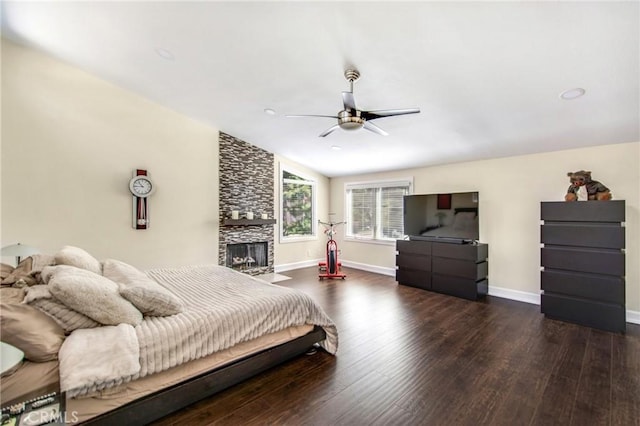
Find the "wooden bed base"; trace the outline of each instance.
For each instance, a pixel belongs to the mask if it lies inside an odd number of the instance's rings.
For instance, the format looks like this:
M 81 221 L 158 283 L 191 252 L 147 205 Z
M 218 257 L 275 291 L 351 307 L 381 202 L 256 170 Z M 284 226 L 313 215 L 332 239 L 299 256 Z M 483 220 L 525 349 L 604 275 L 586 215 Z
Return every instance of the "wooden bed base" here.
M 214 370 L 202 374 L 167 388 L 163 389 L 93 418 L 83 423 L 87 425 L 137 425 L 150 423 L 200 400 L 210 396 L 308 351 L 314 344 L 326 339 L 326 333 L 317 325 L 312 331 L 305 335 L 283 344 L 262 351 Z

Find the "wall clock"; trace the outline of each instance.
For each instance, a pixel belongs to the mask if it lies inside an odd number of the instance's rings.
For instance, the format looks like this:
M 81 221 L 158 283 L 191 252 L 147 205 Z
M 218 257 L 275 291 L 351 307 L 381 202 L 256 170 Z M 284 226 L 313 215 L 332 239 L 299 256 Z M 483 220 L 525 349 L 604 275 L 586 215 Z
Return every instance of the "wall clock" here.
M 140 169 L 136 169 L 133 176 L 129 182 L 129 189 L 133 197 L 133 225 L 134 229 L 147 229 L 149 226 L 149 219 L 148 198 L 155 190 L 155 186 L 148 174 L 147 170 Z

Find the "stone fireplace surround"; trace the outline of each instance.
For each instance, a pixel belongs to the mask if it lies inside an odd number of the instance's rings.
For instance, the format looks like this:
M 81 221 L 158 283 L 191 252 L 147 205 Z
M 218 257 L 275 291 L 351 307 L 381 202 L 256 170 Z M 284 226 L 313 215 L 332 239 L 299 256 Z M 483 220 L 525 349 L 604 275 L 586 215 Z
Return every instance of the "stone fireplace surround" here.
M 232 209 L 240 211 L 241 218 L 247 211 L 251 211 L 259 218 L 263 212 L 270 218 L 274 218 L 274 158 L 273 154 L 220 131 L 219 138 L 219 253 L 218 265 L 227 266 L 227 244 L 267 242 L 267 266 L 247 267 L 242 271 L 251 275 L 256 275 L 274 272 L 274 246 L 275 228 L 273 224 L 260 224 L 240 225 L 225 223 L 225 219 L 230 219 Z

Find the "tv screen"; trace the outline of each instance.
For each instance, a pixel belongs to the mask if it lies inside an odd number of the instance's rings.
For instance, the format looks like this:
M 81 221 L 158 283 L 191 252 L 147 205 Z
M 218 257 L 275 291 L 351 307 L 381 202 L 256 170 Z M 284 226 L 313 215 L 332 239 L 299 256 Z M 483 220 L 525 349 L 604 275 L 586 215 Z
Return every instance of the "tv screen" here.
M 479 239 L 478 202 L 479 192 L 464 192 L 462 193 L 434 194 L 420 194 L 404 196 L 404 232 L 410 239 L 459 242 L 472 242 Z

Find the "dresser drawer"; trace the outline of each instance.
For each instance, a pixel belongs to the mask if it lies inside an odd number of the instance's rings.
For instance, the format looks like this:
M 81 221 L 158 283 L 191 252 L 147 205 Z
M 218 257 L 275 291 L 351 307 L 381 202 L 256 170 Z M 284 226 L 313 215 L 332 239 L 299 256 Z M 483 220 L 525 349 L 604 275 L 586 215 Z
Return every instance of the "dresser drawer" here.
M 625 229 L 619 224 L 599 223 L 601 224 L 561 223 L 545 223 L 541 228 L 541 242 L 545 244 L 554 245 L 583 247 L 620 249 L 625 247 Z
M 476 263 L 472 261 L 437 257 L 432 257 L 432 267 L 434 273 L 472 279 L 475 281 L 486 278 L 488 274 L 488 262 L 484 262 Z
M 484 261 L 488 256 L 488 244 L 461 244 L 439 243 L 433 243 L 433 249 L 432 247 L 433 254 L 439 257 L 451 258 L 465 260 L 469 260 L 475 262 Z
M 562 248 L 556 246 L 554 247 L 543 247 L 541 250 L 541 266 L 547 268 L 572 271 L 603 274 L 617 276 L 625 276 L 625 257 L 623 252 L 619 250 L 598 249 Z
M 458 277 L 446 275 L 442 275 L 434 273 L 432 276 L 432 289 L 435 291 L 471 300 L 475 300 L 487 294 L 488 284 L 487 280 L 476 281 L 472 279 Z
M 431 257 L 427 256 L 401 253 L 396 258 L 396 264 L 399 268 L 403 268 L 414 269 L 424 271 L 431 271 L 432 267 Z
M 541 203 L 541 219 L 545 221 L 596 222 L 625 222 L 625 204 L 624 200 L 612 200 L 610 201 L 582 202 L 545 202 Z
M 541 312 L 551 318 L 572 322 L 587 326 L 609 331 L 624 332 L 626 328 L 626 313 L 623 305 L 605 303 L 554 294 L 547 294 L 545 293 L 541 295 Z
M 431 290 L 432 284 L 431 274 L 426 274 L 422 271 L 413 270 L 409 269 L 397 269 L 396 272 L 396 281 L 401 284 L 424 289 Z
M 565 271 L 561 271 L 545 269 L 541 274 L 541 289 L 548 293 L 556 293 L 588 299 L 593 299 L 611 303 L 625 305 L 625 282 L 624 278 L 620 277 Z
M 432 244 L 428 242 L 421 241 L 417 241 L 397 240 L 396 250 L 401 254 L 412 254 L 427 255 L 431 255 L 432 251 Z

